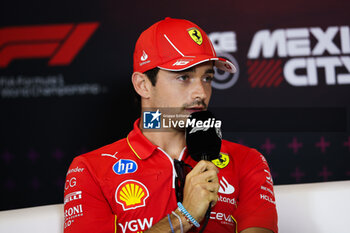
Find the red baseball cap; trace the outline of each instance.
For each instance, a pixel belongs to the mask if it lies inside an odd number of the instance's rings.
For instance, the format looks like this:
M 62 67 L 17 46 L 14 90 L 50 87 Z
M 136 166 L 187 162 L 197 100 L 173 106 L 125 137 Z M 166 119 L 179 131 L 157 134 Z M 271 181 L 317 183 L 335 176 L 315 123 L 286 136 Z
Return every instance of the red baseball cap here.
M 154 24 L 143 32 L 141 34 L 136 43 L 134 54 L 134 72 L 139 72 L 143 73 L 146 71 L 157 67 L 164 70 L 175 71 L 181 71 L 207 61 L 214 61 L 215 66 L 219 69 L 232 73 L 236 72 L 235 66 L 229 61 L 225 59 L 217 57 L 211 41 L 203 30 L 195 24 L 187 20 L 179 19 L 174 19 L 168 17 Z

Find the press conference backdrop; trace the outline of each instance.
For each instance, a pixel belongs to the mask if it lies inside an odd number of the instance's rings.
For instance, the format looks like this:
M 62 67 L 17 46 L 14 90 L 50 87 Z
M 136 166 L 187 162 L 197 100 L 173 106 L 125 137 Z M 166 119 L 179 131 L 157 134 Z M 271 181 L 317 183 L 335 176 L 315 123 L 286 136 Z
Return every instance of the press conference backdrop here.
M 258 149 L 268 159 L 275 184 L 287 184 L 342 180 L 350 180 L 350 136 L 349 132 L 350 86 L 350 1 L 317 1 L 235 1 L 123 1 L 86 1 L 82 2 L 61 0 L 36 3 L 32 1 L 8 1 L 0 8 L 0 87 L 1 125 L 0 134 L 1 210 L 57 203 L 62 203 L 66 172 L 70 163 L 75 156 L 125 137 L 132 128 L 132 124 L 139 115 L 134 99 L 131 82 L 133 48 L 139 34 L 151 24 L 168 16 L 188 19 L 200 25 L 209 35 L 219 55 L 228 58 L 236 64 L 238 71 L 235 75 L 218 72 L 213 83 L 213 95 L 210 106 L 212 110 L 223 122 L 223 138 Z

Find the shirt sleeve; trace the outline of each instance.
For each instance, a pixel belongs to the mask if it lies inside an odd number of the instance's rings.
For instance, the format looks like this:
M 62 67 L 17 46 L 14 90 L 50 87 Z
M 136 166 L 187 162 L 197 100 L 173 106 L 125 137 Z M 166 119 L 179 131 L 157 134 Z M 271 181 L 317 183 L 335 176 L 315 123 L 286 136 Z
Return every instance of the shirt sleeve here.
M 111 208 L 105 198 L 98 182 L 97 182 L 92 170 L 84 160 L 84 158 L 78 157 L 71 164 L 66 177 L 64 195 L 64 233 L 84 233 L 88 232 L 101 233 L 112 233 L 116 232 L 117 216 L 113 214 Z
M 269 229 L 276 233 L 278 232 L 277 221 L 277 214 L 275 202 L 275 198 L 273 188 L 273 182 L 268 165 L 265 158 L 257 151 L 252 148 L 242 162 L 242 166 L 240 167 L 239 178 L 239 196 L 237 202 L 237 211 L 234 217 L 237 223 L 237 228 L 238 232 L 250 227 L 260 227 Z

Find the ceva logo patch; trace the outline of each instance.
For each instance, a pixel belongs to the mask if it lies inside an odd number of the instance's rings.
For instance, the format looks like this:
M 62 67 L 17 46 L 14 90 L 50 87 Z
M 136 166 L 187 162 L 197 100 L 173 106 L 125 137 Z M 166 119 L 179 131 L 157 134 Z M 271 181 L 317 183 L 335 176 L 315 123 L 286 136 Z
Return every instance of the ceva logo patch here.
M 113 165 L 113 170 L 116 174 L 121 175 L 125 174 L 134 173 L 136 170 L 137 172 L 138 167 L 136 162 L 132 160 L 124 159 L 120 159 L 118 162 Z
M 145 185 L 138 181 L 134 180 L 126 180 L 120 184 L 116 190 L 115 195 L 116 202 L 122 205 L 124 211 L 141 207 L 143 207 L 146 205 L 145 201 L 149 196 L 149 192 Z

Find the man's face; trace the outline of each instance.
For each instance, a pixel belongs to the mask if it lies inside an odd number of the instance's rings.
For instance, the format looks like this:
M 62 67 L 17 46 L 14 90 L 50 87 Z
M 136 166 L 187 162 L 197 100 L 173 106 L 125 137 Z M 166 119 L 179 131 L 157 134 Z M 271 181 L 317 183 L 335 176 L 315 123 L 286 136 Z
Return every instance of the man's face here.
M 177 113 L 189 114 L 195 111 L 201 111 L 206 109 L 209 103 L 212 91 L 211 82 L 214 77 L 213 62 L 206 62 L 183 71 L 177 72 L 159 70 L 157 77 L 156 85 L 151 87 L 150 106 L 156 108 L 177 108 L 179 112 Z

